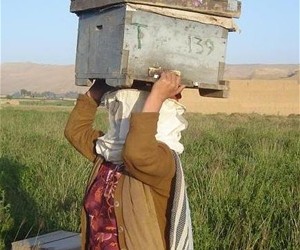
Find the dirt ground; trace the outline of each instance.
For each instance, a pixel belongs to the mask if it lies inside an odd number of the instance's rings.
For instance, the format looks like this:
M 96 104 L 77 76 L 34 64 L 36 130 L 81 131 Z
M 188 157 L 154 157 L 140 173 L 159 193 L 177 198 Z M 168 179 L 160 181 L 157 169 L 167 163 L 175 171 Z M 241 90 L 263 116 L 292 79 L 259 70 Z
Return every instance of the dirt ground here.
M 206 114 L 217 113 L 253 113 L 273 115 L 281 115 L 300 114 L 300 85 L 297 80 L 230 80 L 230 92 L 229 97 L 225 99 L 213 98 L 207 98 L 199 96 L 198 91 L 191 89 L 185 89 L 183 95 L 181 102 L 186 106 L 188 112 L 197 112 Z

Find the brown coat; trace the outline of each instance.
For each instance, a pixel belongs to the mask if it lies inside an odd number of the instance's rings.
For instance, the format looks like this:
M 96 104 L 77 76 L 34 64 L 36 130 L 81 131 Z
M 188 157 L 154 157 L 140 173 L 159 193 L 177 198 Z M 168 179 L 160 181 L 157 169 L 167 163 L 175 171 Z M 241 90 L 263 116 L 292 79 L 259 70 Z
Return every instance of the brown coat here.
M 130 126 L 129 130 L 122 154 L 125 166 L 126 174 L 122 175 L 117 187 L 115 195 L 115 211 L 117 220 L 119 244 L 121 249 L 127 249 L 131 250 L 140 249 L 146 250 L 161 249 L 168 249 L 168 230 L 167 219 L 169 215 L 168 202 L 172 179 L 175 173 L 175 163 L 171 151 L 167 145 L 156 140 L 155 136 L 157 129 L 158 113 L 132 113 L 130 121 Z M 95 143 L 98 137 L 104 134 L 102 131 L 98 131 L 93 128 L 93 123 L 96 115 L 97 105 L 94 100 L 85 95 L 80 95 L 67 123 L 65 130 L 65 136 L 74 147 L 82 154 L 91 161 L 95 163 L 88 184 L 88 188 L 94 179 L 103 159 L 103 158 L 95 153 Z M 84 249 L 86 234 L 86 214 L 83 212 L 82 221 L 82 239 Z

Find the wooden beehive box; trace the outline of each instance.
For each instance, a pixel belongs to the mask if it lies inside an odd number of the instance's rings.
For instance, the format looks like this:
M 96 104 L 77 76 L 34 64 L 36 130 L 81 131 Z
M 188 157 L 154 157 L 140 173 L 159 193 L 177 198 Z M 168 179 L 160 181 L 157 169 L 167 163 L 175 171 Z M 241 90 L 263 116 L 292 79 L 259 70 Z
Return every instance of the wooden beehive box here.
M 153 71 L 167 69 L 180 71 L 182 76 L 182 83 L 191 88 L 199 88 L 202 95 L 221 97 L 226 97 L 228 93 L 228 85 L 223 79 L 228 32 L 234 30 L 231 17 L 219 17 L 193 12 L 178 10 L 181 1 L 173 1 L 173 4 L 169 4 L 172 8 L 126 3 L 111 5 L 116 1 L 110 1 L 108 6 L 107 1 L 85 1 L 73 0 L 71 4 L 71 10 L 76 12 L 79 17 L 78 36 L 75 71 L 76 75 L 76 85 L 90 85 L 94 79 L 103 78 L 109 85 L 121 87 L 131 87 L 134 81 L 155 82 Z M 162 5 L 171 1 L 157 1 Z M 230 1 L 237 3 L 236 8 L 238 13 L 238 1 Z M 212 1 L 223 3 L 228 1 Z M 193 1 L 182 1 L 188 3 Z

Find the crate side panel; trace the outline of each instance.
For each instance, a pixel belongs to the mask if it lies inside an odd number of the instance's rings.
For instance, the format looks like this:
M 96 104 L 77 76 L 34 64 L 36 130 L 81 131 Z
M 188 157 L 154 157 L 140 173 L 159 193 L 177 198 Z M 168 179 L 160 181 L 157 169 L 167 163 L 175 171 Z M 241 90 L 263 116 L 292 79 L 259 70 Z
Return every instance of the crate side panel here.
M 103 12 L 98 12 L 86 13 L 80 16 L 79 21 L 78 42 L 76 58 L 76 67 L 75 69 L 77 78 L 97 78 L 100 73 L 103 78 L 110 76 L 120 77 L 121 71 L 120 73 L 121 63 L 120 58 L 122 54 L 124 29 L 124 24 L 125 8 L 114 8 Z
M 147 77 L 148 67 L 161 67 L 165 69 L 179 70 L 182 74 L 184 84 L 191 87 L 193 86 L 193 82 L 203 82 L 215 84 L 224 76 L 220 72 L 219 67 L 225 60 L 225 56 L 228 31 L 218 26 L 202 24 L 196 22 L 167 17 L 152 13 L 141 11 L 136 11 L 132 13 L 131 23 L 127 23 L 125 27 L 124 49 L 129 51 L 129 62 L 128 73 L 132 75 L 134 79 L 150 81 L 154 80 Z

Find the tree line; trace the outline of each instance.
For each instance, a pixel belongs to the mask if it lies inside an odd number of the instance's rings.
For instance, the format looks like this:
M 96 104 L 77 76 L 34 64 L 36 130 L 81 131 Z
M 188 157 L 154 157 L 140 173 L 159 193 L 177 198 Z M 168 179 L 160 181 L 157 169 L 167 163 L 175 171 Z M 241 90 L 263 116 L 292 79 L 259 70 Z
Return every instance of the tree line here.
M 5 97 L 8 99 L 29 98 L 38 98 L 53 99 L 70 98 L 74 99 L 77 98 L 78 94 L 78 92 L 71 91 L 64 93 L 62 93 L 58 94 L 50 91 L 38 92 L 33 92 L 25 89 L 21 89 L 21 90 L 14 93 Z

